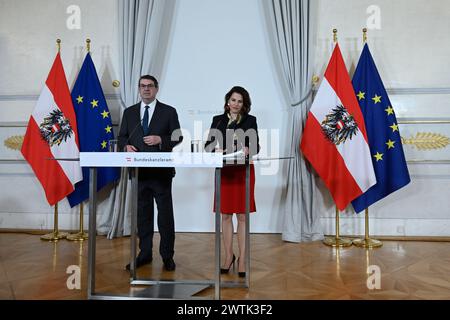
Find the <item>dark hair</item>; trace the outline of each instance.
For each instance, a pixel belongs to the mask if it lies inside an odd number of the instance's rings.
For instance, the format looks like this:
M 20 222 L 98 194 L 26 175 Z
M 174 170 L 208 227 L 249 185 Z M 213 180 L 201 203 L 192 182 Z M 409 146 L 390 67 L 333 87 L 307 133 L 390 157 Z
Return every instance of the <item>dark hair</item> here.
M 249 113 L 251 109 L 251 100 L 250 96 L 248 92 L 245 88 L 239 86 L 235 86 L 225 95 L 225 99 L 224 110 L 227 114 L 230 110 L 230 109 L 228 105 L 228 101 L 232 95 L 233 93 L 237 93 L 241 95 L 243 98 L 243 106 L 240 113 L 243 115 L 245 115 Z
M 154 76 L 148 75 L 144 75 L 142 76 L 141 76 L 139 80 L 138 85 L 140 85 L 141 81 L 142 80 L 144 79 L 153 81 L 156 89 L 157 88 L 159 87 L 158 81 Z

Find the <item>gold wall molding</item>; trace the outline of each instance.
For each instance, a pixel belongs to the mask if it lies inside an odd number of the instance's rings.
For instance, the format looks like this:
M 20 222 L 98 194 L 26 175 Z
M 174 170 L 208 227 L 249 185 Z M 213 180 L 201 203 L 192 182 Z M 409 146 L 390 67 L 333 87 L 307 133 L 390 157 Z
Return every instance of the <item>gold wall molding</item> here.
M 450 120 L 446 119 L 441 119 L 423 120 L 415 120 L 398 118 L 398 124 L 446 124 L 446 125 L 450 124 Z

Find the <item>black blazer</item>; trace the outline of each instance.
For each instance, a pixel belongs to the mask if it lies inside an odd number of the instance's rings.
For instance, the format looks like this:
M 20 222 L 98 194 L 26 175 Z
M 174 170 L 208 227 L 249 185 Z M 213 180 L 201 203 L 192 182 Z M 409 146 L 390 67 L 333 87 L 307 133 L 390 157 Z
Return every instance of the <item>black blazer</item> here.
M 176 109 L 170 106 L 157 101 L 154 112 L 150 121 L 149 127 L 150 131 L 149 135 L 156 135 L 160 136 L 162 141 L 160 145 L 150 146 L 143 142 L 144 133 L 140 116 L 140 103 L 129 107 L 124 111 L 118 138 L 118 144 L 119 150 L 124 150 L 126 145 L 132 145 L 137 148 L 139 152 L 171 152 L 174 147 L 181 142 L 183 138 L 180 134 L 173 142 L 171 139 L 172 134 L 175 130 L 180 129 L 180 126 Z M 146 168 L 139 171 L 139 177 L 145 177 L 147 173 L 150 175 L 154 174 L 159 176 L 174 175 L 174 168 Z
M 225 153 L 231 153 L 242 149 L 242 145 L 248 147 L 250 152 L 250 157 L 258 153 L 260 149 L 258 131 L 256 117 L 248 114 L 242 116 L 241 121 L 238 123 L 233 122 L 228 126 L 229 119 L 227 113 L 214 116 L 210 129 L 207 141 L 205 144 L 205 151 L 209 152 L 213 151 L 217 144 L 222 149 L 227 149 Z M 237 139 L 232 135 L 240 129 L 245 133 L 244 137 L 237 134 Z M 253 129 L 256 135 L 252 137 L 249 129 Z M 220 131 L 221 137 L 216 136 Z M 219 131 L 213 132 L 216 130 L 210 130 L 215 129 Z

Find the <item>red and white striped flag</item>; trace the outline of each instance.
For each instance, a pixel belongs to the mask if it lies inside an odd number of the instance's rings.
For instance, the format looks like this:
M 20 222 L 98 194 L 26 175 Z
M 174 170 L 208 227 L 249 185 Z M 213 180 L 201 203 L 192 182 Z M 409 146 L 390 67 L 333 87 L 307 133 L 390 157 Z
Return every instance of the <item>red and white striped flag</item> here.
M 373 168 L 364 119 L 356 97 L 338 44 L 336 44 L 322 82 L 309 112 L 300 146 L 303 153 L 325 183 L 331 194 L 338 209 L 343 210 L 354 199 L 363 193 L 376 183 L 376 179 Z
M 27 160 L 44 189 L 48 203 L 54 205 L 74 190 L 74 184 L 82 179 L 82 172 L 78 161 L 47 160 L 54 158 L 79 158 L 79 145 L 78 140 L 76 118 L 68 85 L 59 52 L 55 59 L 43 89 L 29 120 L 21 151 L 25 159 Z

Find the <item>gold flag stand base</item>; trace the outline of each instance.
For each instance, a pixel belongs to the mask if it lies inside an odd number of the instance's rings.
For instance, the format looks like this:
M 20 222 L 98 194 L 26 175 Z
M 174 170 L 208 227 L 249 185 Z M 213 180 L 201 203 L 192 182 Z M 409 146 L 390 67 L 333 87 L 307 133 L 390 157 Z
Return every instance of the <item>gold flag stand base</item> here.
M 348 247 L 352 245 L 352 240 L 347 238 L 333 237 L 326 237 L 323 241 L 324 244 L 328 246 L 337 247 Z
M 364 238 L 366 239 L 357 239 L 353 240 L 353 244 L 358 247 L 367 248 L 377 248 L 382 246 L 384 244 L 380 241 L 375 239 L 368 238 Z
M 67 236 L 67 240 L 72 241 L 83 241 L 87 239 L 88 239 L 88 233 L 87 233 L 83 231 L 83 214 L 84 216 L 83 209 L 83 202 L 81 202 L 80 205 L 80 224 L 79 231 L 78 233 L 70 234 Z
M 324 244 L 328 246 L 335 247 L 348 247 L 352 245 L 352 240 L 348 238 L 342 238 L 340 237 L 339 228 L 339 211 L 337 207 L 336 208 L 336 222 L 335 220 L 336 235 L 333 237 L 325 237 L 323 241 Z
M 44 235 L 40 237 L 41 240 L 46 241 L 55 242 L 61 239 L 63 239 L 67 238 L 68 234 L 69 233 L 64 232 L 54 231 L 54 232 Z
M 88 239 L 88 233 L 84 232 L 77 232 L 79 233 L 70 234 L 67 236 L 67 240 L 72 241 L 83 241 Z
M 54 225 L 53 232 L 42 236 L 39 238 L 44 241 L 56 242 L 61 239 L 65 239 L 68 235 L 68 233 L 66 232 L 60 232 L 58 229 L 58 203 L 56 203 L 54 207 Z
M 367 207 L 365 210 L 365 237 L 362 239 L 357 239 L 353 240 L 353 244 L 358 247 L 365 248 L 377 248 L 382 246 L 383 245 L 381 241 L 374 239 L 370 238 L 369 235 L 369 211 Z

